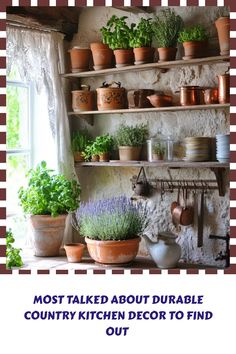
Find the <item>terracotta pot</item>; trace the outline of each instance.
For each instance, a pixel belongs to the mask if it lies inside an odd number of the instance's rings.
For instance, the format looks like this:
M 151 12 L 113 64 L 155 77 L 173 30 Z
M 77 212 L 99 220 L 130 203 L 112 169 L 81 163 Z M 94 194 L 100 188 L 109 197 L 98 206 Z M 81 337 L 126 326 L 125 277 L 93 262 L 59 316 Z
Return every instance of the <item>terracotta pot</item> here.
M 188 42 L 184 42 L 183 44 L 185 55 L 183 58 L 185 60 L 196 58 L 206 57 L 208 54 L 208 49 L 207 51 L 208 46 L 208 42 L 206 41 L 190 41 Z
M 82 258 L 85 245 L 80 243 L 73 243 L 69 244 L 65 244 L 64 247 L 67 256 L 68 262 L 73 263 L 80 262 Z
M 34 252 L 35 256 L 45 257 L 52 256 L 58 256 L 60 247 L 62 243 L 67 215 L 60 215 L 56 217 L 52 217 L 47 215 L 31 215 L 30 220 L 33 231 L 33 240 Z
M 122 264 L 130 262 L 135 258 L 138 252 L 139 247 L 140 237 L 138 237 L 131 239 L 127 240 L 115 241 L 106 241 L 92 240 L 86 237 L 85 239 L 90 257 L 99 263 L 108 264 Z
M 141 47 L 139 48 L 135 48 L 133 49 L 135 61 L 134 64 L 136 65 L 140 64 L 151 63 L 153 62 L 154 52 L 155 51 L 154 48 L 150 47 Z
M 114 50 L 114 53 L 116 62 L 116 66 L 117 68 L 126 66 L 133 65 L 134 63 L 134 54 L 133 49 L 116 49 L 118 50 Z
M 97 92 L 97 104 L 98 110 L 107 110 L 122 109 L 126 108 L 126 102 L 127 100 L 126 95 L 126 91 L 124 88 L 114 87 L 101 87 L 96 90 Z
M 85 48 L 73 47 L 72 49 L 68 51 L 70 53 L 71 63 L 72 72 L 80 72 L 89 70 L 89 66 L 91 58 L 91 50 L 87 48 Z
M 142 147 L 137 147 L 123 146 L 119 146 L 119 159 L 122 161 L 139 161 L 140 159 L 141 151 Z
M 108 46 L 108 45 L 101 43 L 92 43 L 91 42 L 90 47 L 92 51 L 92 55 L 94 64 L 94 70 L 99 70 L 109 68 L 113 67 L 112 66 L 113 52 Z
M 72 107 L 74 112 L 86 111 L 90 111 L 94 110 L 95 104 L 95 96 L 93 91 L 90 91 L 90 88 L 89 85 L 87 89 L 77 90 L 72 91 Z
M 175 47 L 171 48 L 157 48 L 157 49 L 159 56 L 159 62 L 170 61 L 174 61 L 176 58 L 177 48 L 173 48 Z
M 99 161 L 102 162 L 108 162 L 109 160 L 109 152 L 105 152 L 107 153 L 103 153 L 99 154 Z
M 217 28 L 219 42 L 220 48 L 220 55 L 229 55 L 230 53 L 230 18 L 228 17 L 219 17 L 215 22 L 216 30 Z
M 82 152 L 78 151 L 76 151 L 73 153 L 74 157 L 74 161 L 77 162 L 83 162 L 84 160 L 84 156 L 83 158 Z
M 99 162 L 99 155 L 92 155 L 91 160 L 93 162 Z
M 152 156 L 152 161 L 162 161 L 164 159 L 164 155 L 162 154 L 157 154 L 153 153 Z

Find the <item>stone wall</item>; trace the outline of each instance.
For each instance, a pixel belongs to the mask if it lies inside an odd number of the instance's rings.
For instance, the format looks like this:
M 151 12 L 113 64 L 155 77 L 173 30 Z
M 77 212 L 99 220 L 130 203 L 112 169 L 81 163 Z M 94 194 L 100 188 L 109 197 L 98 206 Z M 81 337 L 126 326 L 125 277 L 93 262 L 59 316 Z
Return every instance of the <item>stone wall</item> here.
M 152 220 L 152 227 L 149 235 L 151 239 L 156 239 L 157 232 L 161 230 L 171 230 L 178 233 L 178 241 L 182 248 L 182 257 L 185 261 L 215 265 L 219 266 L 224 264 L 224 261 L 214 261 L 215 256 L 221 249 L 224 253 L 225 242 L 221 241 L 209 240 L 209 234 L 224 235 L 229 231 L 229 197 L 228 190 L 225 197 L 219 197 L 218 191 L 207 193 L 206 200 L 204 230 L 204 245 L 201 249 L 197 247 L 197 221 L 193 227 L 182 227 L 180 231 L 176 231 L 171 221 L 170 210 L 171 202 L 176 199 L 176 193 L 166 193 L 161 201 L 160 193 L 155 193 L 146 201 L 150 207 L 150 216 Z M 119 124 L 124 122 L 130 125 L 138 123 L 149 123 L 150 135 L 154 136 L 159 130 L 165 135 L 173 135 L 176 140 L 181 142 L 185 136 L 212 136 L 216 134 L 229 132 L 229 110 L 214 110 L 134 114 L 114 114 L 94 116 L 94 126 L 89 126 L 81 119 L 71 118 L 73 129 L 87 127 L 93 136 L 100 135 L 108 132 L 114 134 Z M 126 89 L 143 88 L 149 88 L 163 91 L 174 96 L 174 100 L 178 102 L 178 94 L 174 93 L 182 85 L 217 86 L 217 74 L 224 73 L 227 68 L 227 64 L 216 64 L 199 67 L 181 67 L 172 69 L 163 74 L 158 70 L 145 71 L 138 73 L 132 73 L 103 77 L 84 79 L 82 83 L 88 83 L 92 89 L 98 88 L 105 79 L 109 81 L 113 80 L 120 81 Z M 124 194 L 132 197 L 130 178 L 139 173 L 137 168 L 99 167 L 97 168 L 79 168 L 78 173 L 82 188 L 82 200 L 95 199 Z M 114 13 L 120 16 L 127 15 L 130 23 L 135 22 L 141 17 L 152 17 L 154 14 L 132 14 L 108 7 L 85 8 L 80 15 L 78 33 L 74 37 L 71 45 L 87 45 L 92 42 L 101 40 L 99 30 Z M 218 7 L 175 7 L 176 12 L 181 15 L 186 25 L 200 23 L 206 27 L 210 35 L 210 55 L 219 54 L 217 34 L 214 23 Z M 206 169 L 171 170 L 173 179 L 214 179 L 213 173 Z M 147 168 L 146 173 L 149 178 L 169 178 L 166 168 Z M 145 245 L 142 241 L 140 249 L 140 254 L 147 254 Z M 180 46 L 178 53 L 180 59 L 183 52 Z M 226 173 L 225 182 L 228 187 L 228 177 Z M 157 6 L 156 13 L 161 9 Z

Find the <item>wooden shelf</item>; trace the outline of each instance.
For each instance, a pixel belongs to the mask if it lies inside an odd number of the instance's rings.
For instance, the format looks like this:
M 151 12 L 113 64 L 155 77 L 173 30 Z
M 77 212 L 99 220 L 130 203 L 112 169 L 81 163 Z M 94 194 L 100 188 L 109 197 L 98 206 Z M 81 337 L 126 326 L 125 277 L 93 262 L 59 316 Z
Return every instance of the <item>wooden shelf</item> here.
M 187 60 L 178 60 L 159 63 L 159 62 L 145 64 L 139 65 L 135 65 L 127 66 L 119 68 L 113 68 L 94 71 L 94 70 L 90 71 L 74 73 L 69 73 L 60 75 L 65 78 L 76 78 L 91 77 L 109 75 L 123 73 L 132 72 L 136 72 L 155 69 L 165 70 L 176 67 L 183 66 L 200 65 L 213 64 L 225 62 L 229 62 L 230 58 L 229 56 L 215 56 L 211 57 L 200 58 Z
M 164 161 L 160 162 L 138 161 L 124 161 L 116 160 L 118 161 L 102 162 L 79 162 L 75 163 L 75 167 L 77 168 L 82 167 L 140 167 L 154 167 L 181 168 L 197 168 L 224 169 L 229 168 L 229 163 L 222 163 L 213 161 L 201 162 L 196 162 L 174 161 L 170 161 L 172 162 Z
M 70 116 L 75 115 L 93 115 L 114 114 L 135 113 L 156 112 L 165 112 L 184 111 L 199 110 L 218 109 L 222 109 L 229 108 L 231 104 L 213 104 L 209 105 L 205 105 L 183 106 L 173 106 L 157 108 L 146 108 L 124 109 L 115 110 L 97 111 L 86 111 L 68 112 L 69 117 Z

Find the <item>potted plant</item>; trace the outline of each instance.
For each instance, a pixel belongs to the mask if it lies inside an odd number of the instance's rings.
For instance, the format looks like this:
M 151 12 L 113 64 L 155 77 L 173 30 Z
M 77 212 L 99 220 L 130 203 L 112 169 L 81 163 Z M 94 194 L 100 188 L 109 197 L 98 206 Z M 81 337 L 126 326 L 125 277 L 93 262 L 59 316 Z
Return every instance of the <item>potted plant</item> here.
M 157 142 L 152 148 L 152 160 L 154 161 L 163 160 L 164 158 L 165 150 L 165 148 L 166 147 L 162 146 L 161 142 Z
M 81 243 L 69 243 L 71 244 L 66 244 L 65 243 L 64 248 L 66 252 L 67 259 L 69 263 L 76 263 L 81 261 L 83 254 L 84 248 L 85 250 L 85 245 Z
M 113 15 L 109 20 L 106 25 L 106 27 L 102 27 L 100 30 L 102 34 L 103 43 L 108 45 L 114 52 L 116 63 L 116 67 L 121 67 L 134 64 L 134 56 L 130 41 L 132 37 L 133 28 L 136 26 L 132 23 L 130 27 L 126 23 L 127 16 L 120 17 L 120 18 L 115 15 Z
M 89 67 L 91 59 L 91 50 L 88 48 L 82 48 L 78 46 L 75 46 L 67 52 L 71 53 L 70 54 L 71 66 L 71 70 L 73 73 L 86 71 L 89 70 Z
M 99 263 L 108 264 L 124 264 L 132 261 L 136 256 L 138 252 L 140 237 L 147 225 L 147 214 L 146 209 L 142 208 L 140 204 L 134 205 L 131 200 L 126 197 L 122 196 L 120 197 L 95 201 L 91 201 L 87 203 L 82 203 L 76 213 L 76 218 L 80 234 L 84 236 L 87 244 L 88 251 L 92 259 Z
M 131 126 L 127 126 L 123 124 L 119 127 L 119 128 L 116 134 L 116 142 L 118 146 L 119 150 L 119 156 L 122 161 L 140 160 L 140 158 L 142 146 L 146 140 L 146 139 L 148 135 L 148 130 L 147 125 L 141 124 L 142 125 Z
M 90 142 L 86 147 L 84 153 L 83 151 L 83 156 L 85 160 L 86 161 L 99 162 L 99 155 L 96 146 L 94 145 L 94 141 L 90 141 Z
M 94 66 L 94 70 L 98 70 L 110 68 L 112 67 L 113 54 L 113 50 L 109 48 L 110 47 L 106 44 L 98 42 L 95 42 L 90 44 L 90 48 L 91 48 Z
M 80 187 L 77 181 L 67 179 L 64 175 L 58 174 L 53 174 L 54 171 L 48 169 L 45 161 L 42 161 L 35 169 L 31 169 L 28 173 L 28 184 L 27 188 L 21 187 L 18 193 L 21 205 L 25 214 L 30 214 L 30 219 L 32 227 L 33 235 L 34 251 L 36 256 L 58 256 L 60 247 L 63 239 L 66 219 L 68 213 L 76 210 L 79 205 L 80 191 Z
M 111 151 L 113 147 L 113 139 L 109 134 L 105 134 L 107 135 L 97 136 L 93 144 L 94 149 L 99 157 L 99 161 L 101 162 L 105 162 L 109 161 L 110 156 L 109 156 Z
M 182 59 L 186 60 L 194 58 L 199 58 L 203 57 L 207 55 L 207 42 L 208 36 L 204 27 L 200 25 L 198 25 L 193 27 L 184 29 L 180 32 L 178 41 L 183 44 L 185 55 Z
M 217 30 L 220 48 L 220 55 L 229 55 L 230 51 L 230 19 L 228 11 L 224 8 L 218 11 L 218 17 L 216 21 L 215 20 L 215 25 Z
M 159 16 L 155 16 L 155 17 L 152 23 L 152 28 L 154 35 L 154 39 L 156 40 L 158 48 L 157 48 L 159 56 L 159 62 L 166 61 L 171 61 L 175 60 L 176 56 L 177 49 L 177 45 L 179 33 L 183 26 L 183 21 L 181 17 L 175 13 L 175 11 L 170 9 L 166 9 L 161 11 Z
M 72 138 L 71 145 L 74 157 L 74 161 L 76 162 L 80 162 L 84 161 L 84 156 L 83 154 L 90 141 L 90 137 L 87 131 L 81 131 L 83 132 L 76 131 L 78 132 L 74 132 Z
M 13 245 L 15 241 L 11 228 L 6 233 L 6 268 L 11 269 L 14 267 L 22 267 L 23 263 L 20 252 L 21 252 L 21 249 L 19 248 L 15 248 Z
M 132 46 L 134 52 L 135 62 L 134 64 L 141 64 L 153 62 L 154 48 L 151 47 L 153 32 L 151 21 L 151 19 L 147 19 L 141 18 L 140 21 L 137 26 L 133 28 L 132 35 L 132 37 L 130 41 L 130 45 Z

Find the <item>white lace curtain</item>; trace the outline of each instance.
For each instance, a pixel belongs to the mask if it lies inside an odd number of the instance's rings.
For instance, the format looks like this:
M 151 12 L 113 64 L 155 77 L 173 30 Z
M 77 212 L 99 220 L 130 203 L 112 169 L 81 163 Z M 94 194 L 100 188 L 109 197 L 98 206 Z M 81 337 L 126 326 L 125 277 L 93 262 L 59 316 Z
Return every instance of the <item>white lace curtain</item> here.
M 70 147 L 70 135 L 69 126 L 64 95 L 60 73 L 64 71 L 63 35 L 56 32 L 46 32 L 15 27 L 13 26 L 7 26 L 7 73 L 10 73 L 13 65 L 16 65 L 22 81 L 34 83 L 39 93 L 43 88 L 46 92 L 48 101 L 48 113 L 50 125 L 56 148 L 55 164 L 57 172 L 63 174 L 69 178 L 77 178 L 74 167 L 74 162 Z M 69 217 L 65 234 L 64 243 L 72 241 L 72 233 L 70 219 Z M 48 143 L 44 141 L 42 136 L 42 144 Z

